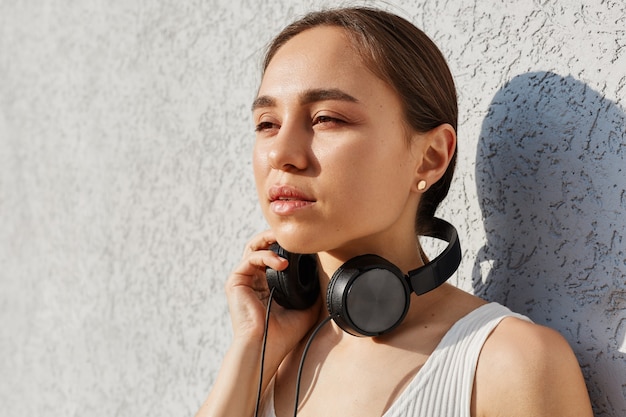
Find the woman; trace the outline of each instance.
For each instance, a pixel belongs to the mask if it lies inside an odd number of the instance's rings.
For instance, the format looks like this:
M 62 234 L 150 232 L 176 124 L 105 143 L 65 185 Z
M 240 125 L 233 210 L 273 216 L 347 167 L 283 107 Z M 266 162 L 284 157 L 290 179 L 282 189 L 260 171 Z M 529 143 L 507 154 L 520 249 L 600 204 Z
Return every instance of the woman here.
M 385 12 L 366 8 L 346 8 L 313 13 L 285 28 L 272 43 L 265 58 L 263 78 L 252 110 L 257 133 L 253 163 L 260 204 L 271 229 L 253 237 L 226 284 L 234 335 L 213 389 L 197 416 L 253 416 L 259 386 L 266 308 L 269 297 L 265 269 L 285 271 L 289 262 L 269 248 L 275 241 L 292 253 L 315 253 L 321 294 L 312 306 L 302 310 L 271 306 L 260 387 L 264 394 L 261 416 L 292 416 L 300 375 L 298 416 L 591 416 L 589 400 L 577 361 L 564 339 L 552 330 L 537 325 L 497 304 L 489 304 L 446 283 L 422 295 L 411 294 L 406 314 L 394 329 L 373 337 L 353 337 L 334 320 L 320 328 L 329 316 L 325 291 L 334 274 L 345 262 L 365 253 L 385 257 L 405 274 L 428 263 L 416 235 L 426 233 L 435 225 L 434 211 L 448 192 L 456 157 L 457 104 L 453 80 L 442 55 L 429 38 L 407 21 Z M 315 327 L 319 330 L 309 348 L 302 370 L 298 369 L 307 339 Z

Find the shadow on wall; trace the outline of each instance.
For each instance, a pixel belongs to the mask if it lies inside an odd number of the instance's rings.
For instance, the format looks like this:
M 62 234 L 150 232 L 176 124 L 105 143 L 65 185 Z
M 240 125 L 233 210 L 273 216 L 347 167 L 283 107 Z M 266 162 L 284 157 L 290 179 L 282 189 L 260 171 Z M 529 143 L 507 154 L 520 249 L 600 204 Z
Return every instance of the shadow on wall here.
M 499 302 L 561 332 L 569 341 L 578 357 L 586 377 L 596 416 L 626 415 L 626 163 L 625 113 L 620 107 L 576 79 L 546 72 L 518 75 L 495 95 L 483 124 L 477 152 L 476 174 L 478 193 L 488 242 L 479 252 L 473 275 L 474 292 L 486 299 Z

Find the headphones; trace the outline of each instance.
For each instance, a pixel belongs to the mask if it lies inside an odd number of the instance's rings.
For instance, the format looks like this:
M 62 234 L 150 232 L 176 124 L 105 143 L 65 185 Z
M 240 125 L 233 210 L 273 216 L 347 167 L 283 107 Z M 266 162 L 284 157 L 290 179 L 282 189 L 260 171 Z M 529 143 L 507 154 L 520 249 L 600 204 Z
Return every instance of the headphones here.
M 404 275 L 398 267 L 380 256 L 369 254 L 354 257 L 347 261 L 333 274 L 327 289 L 327 308 L 335 323 L 346 332 L 356 336 L 379 336 L 389 332 L 400 324 L 408 312 L 411 292 L 421 295 L 439 287 L 457 270 L 461 260 L 461 249 L 456 229 L 446 221 L 434 217 L 431 230 L 423 235 L 447 241 L 448 245 L 436 258 L 424 265 Z M 266 267 L 266 276 L 270 290 L 274 288 L 274 300 L 283 307 L 293 309 L 305 309 L 311 306 L 317 299 L 320 292 L 316 257 L 308 254 L 294 254 L 286 251 L 276 243 L 269 247 L 275 253 L 289 261 L 287 269 L 281 272 Z

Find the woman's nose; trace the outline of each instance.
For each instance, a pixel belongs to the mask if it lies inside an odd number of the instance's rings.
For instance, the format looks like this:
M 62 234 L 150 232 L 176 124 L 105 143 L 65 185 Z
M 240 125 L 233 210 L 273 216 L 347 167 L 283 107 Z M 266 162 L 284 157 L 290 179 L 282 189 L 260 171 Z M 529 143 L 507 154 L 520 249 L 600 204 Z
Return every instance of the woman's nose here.
M 305 128 L 288 123 L 284 123 L 280 128 L 278 133 L 272 140 L 268 154 L 269 161 L 272 168 L 280 170 L 294 170 L 299 171 L 307 169 L 310 149 L 310 135 Z

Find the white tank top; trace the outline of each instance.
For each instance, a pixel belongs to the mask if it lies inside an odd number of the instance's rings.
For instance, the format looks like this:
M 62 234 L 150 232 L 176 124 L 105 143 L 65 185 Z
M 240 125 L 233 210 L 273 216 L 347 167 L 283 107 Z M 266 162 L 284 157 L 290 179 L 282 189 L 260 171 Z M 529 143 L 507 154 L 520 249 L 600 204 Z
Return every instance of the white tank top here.
M 508 308 L 496 303 L 489 303 L 474 310 L 456 322 L 444 336 L 436 348 L 402 394 L 395 401 L 382 417 L 431 417 L 435 416 L 458 417 L 469 417 L 475 372 L 479 355 L 485 341 L 500 321 L 506 317 L 515 317 L 530 321 L 527 317 L 511 312 Z M 273 379 L 266 392 L 263 407 L 259 415 L 265 417 L 275 417 Z

